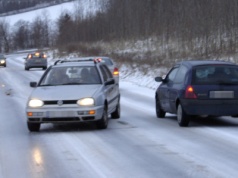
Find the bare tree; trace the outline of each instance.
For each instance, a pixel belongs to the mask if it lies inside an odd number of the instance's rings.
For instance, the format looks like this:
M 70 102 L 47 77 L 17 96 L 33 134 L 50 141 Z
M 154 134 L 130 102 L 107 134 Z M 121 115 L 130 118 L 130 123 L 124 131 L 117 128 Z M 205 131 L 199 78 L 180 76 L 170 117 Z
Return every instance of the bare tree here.
M 8 22 L 4 19 L 2 20 L 0 20 L 0 36 L 1 52 L 3 52 L 8 53 L 10 49 L 10 34 L 9 30 L 10 26 Z

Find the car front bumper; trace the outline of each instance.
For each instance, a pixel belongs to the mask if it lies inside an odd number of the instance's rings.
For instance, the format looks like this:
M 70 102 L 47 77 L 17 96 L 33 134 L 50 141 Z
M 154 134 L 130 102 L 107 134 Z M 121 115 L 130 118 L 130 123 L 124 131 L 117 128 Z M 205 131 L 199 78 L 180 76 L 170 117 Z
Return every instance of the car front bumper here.
M 71 108 L 62 108 L 64 107 L 58 108 L 40 108 L 36 109 L 28 108 L 26 110 L 27 121 L 29 122 L 36 123 L 64 123 L 81 122 L 85 122 L 96 121 L 101 119 L 103 114 L 104 106 L 98 106 L 94 107 L 90 107 L 78 108 L 79 107 Z M 90 115 L 90 111 L 93 112 Z M 95 113 L 93 113 L 94 110 Z
M 47 67 L 48 63 L 47 65 L 47 60 L 43 60 L 45 61 L 34 62 L 36 61 L 29 61 L 25 63 L 25 66 L 28 67 L 43 67 L 41 66 Z

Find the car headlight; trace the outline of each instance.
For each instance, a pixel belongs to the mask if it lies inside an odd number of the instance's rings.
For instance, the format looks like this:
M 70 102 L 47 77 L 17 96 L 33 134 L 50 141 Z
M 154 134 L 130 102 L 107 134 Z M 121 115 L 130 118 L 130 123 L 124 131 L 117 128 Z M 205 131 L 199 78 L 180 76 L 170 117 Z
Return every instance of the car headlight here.
M 0 63 L 3 64 L 5 63 L 5 60 L 1 59 L 3 60 L 0 60 Z
M 44 102 L 42 100 L 36 99 L 32 99 L 28 102 L 28 106 L 31 107 L 40 107 L 44 105 Z
M 90 106 L 94 105 L 94 99 L 92 98 L 84 98 L 77 101 L 78 106 L 79 105 L 84 106 Z

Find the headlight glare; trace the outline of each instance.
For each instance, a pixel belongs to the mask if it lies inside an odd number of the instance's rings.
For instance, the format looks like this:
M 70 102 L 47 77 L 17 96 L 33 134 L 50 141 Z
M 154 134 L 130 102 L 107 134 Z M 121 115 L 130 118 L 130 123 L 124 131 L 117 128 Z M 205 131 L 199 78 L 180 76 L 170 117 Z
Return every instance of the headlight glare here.
M 77 101 L 78 106 L 79 105 L 82 106 L 90 106 L 94 105 L 94 99 L 92 98 L 84 98 Z
M 31 99 L 28 104 L 29 107 L 40 107 L 44 105 L 44 102 L 38 99 Z

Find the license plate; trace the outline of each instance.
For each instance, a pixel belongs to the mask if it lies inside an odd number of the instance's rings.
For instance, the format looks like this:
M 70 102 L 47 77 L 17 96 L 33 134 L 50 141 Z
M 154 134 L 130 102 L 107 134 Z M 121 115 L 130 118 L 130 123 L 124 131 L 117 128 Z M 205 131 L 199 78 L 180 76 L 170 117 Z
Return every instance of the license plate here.
M 210 98 L 234 98 L 234 91 L 210 91 L 210 96 L 209 94 Z
M 50 111 L 46 113 L 46 117 L 52 118 L 53 117 L 74 117 L 75 116 L 73 111 Z

